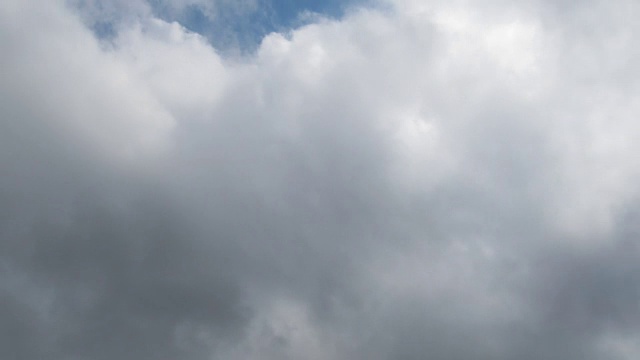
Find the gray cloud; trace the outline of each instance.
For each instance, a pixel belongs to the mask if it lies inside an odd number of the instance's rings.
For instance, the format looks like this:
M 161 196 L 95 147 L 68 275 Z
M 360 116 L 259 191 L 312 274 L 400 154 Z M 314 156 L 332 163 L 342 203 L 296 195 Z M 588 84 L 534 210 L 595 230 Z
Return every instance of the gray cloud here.
M 222 57 L 203 38 L 142 10 L 118 27 L 109 40 L 95 38 L 87 23 L 119 12 L 90 11 L 58 2 L 10 1 L 0 7 L 2 65 L 0 72 L 0 346 L 6 359 L 594 359 L 636 359 L 638 354 L 638 229 L 636 92 L 637 49 L 633 41 L 639 7 L 631 1 L 589 2 L 579 5 L 531 1 L 510 7 L 498 1 L 444 3 L 397 0 L 384 10 L 357 10 L 339 21 L 322 20 L 284 34 L 268 34 L 254 56 L 238 60 Z

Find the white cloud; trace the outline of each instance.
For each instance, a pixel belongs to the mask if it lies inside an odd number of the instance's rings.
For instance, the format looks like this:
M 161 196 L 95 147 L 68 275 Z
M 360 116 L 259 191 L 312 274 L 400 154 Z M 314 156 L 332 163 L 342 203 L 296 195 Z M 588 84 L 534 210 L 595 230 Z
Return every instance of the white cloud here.
M 587 2 L 570 11 L 546 1 L 528 1 L 516 6 L 501 1 L 451 2 L 390 1 L 387 10 L 356 9 L 341 20 L 322 19 L 284 34 L 268 34 L 252 56 L 225 58 L 201 36 L 152 15 L 147 3 L 47 2 L 7 1 L 0 8 L 0 96 L 0 164 L 7 174 L 1 181 L 2 212 L 1 266 L 18 274 L 4 284 L 8 301 L 0 300 L 0 317 L 15 336 L 11 350 L 29 360 L 52 352 L 56 358 L 157 358 L 159 353 L 174 358 L 218 358 L 417 359 L 423 358 L 534 359 L 579 359 L 630 358 L 635 350 L 626 334 L 637 332 L 638 312 L 635 305 L 636 260 L 638 153 L 637 47 L 633 41 L 639 7 L 633 1 Z M 118 25 L 113 38 L 98 40 L 84 24 L 118 19 L 125 10 L 136 14 Z M 24 294 L 45 294 L 47 307 L 19 299 Z M 213 4 L 190 0 L 165 4 L 174 7 Z M 51 310 L 51 318 L 28 314 Z M 53 291 L 36 289 L 45 281 Z

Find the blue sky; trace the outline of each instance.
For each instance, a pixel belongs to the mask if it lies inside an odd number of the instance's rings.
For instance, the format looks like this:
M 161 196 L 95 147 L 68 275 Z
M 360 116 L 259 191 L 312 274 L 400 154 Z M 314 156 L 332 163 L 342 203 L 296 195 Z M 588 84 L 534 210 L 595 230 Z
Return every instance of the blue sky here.
M 244 52 L 253 50 L 260 42 L 264 35 L 276 31 L 284 32 L 290 29 L 298 27 L 304 23 L 304 14 L 312 13 L 331 18 L 338 19 L 342 17 L 348 9 L 373 3 L 370 0 L 259 0 L 257 8 L 249 9 L 242 9 L 233 2 L 217 2 L 216 7 L 216 14 L 214 18 L 208 15 L 202 5 L 192 5 L 185 7 L 178 13 L 171 13 L 162 7 L 160 1 L 150 1 L 154 11 L 158 17 L 172 21 L 177 21 L 190 30 L 206 36 L 213 45 L 220 50 L 224 51 L 230 48 L 239 49 Z

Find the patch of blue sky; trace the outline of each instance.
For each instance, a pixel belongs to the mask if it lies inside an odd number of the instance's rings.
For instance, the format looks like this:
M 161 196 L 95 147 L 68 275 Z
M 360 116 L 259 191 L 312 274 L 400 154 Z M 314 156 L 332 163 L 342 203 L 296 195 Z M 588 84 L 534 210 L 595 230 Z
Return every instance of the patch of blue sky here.
M 97 21 L 91 25 L 91 27 L 96 36 L 101 39 L 112 39 L 117 33 L 116 27 L 113 22 L 107 21 Z
M 220 51 L 239 51 L 243 53 L 252 52 L 257 47 L 264 36 L 275 31 L 284 32 L 302 25 L 310 18 L 304 14 L 312 13 L 325 17 L 340 19 L 348 9 L 357 6 L 366 6 L 372 4 L 373 0 L 258 0 L 257 6 L 250 9 L 237 7 L 226 2 L 217 2 L 214 15 L 208 14 L 205 8 L 200 5 L 192 5 L 185 7 L 178 13 L 171 13 L 161 6 L 159 2 L 151 0 L 151 4 L 156 16 L 168 21 L 176 21 L 189 30 L 203 35 Z

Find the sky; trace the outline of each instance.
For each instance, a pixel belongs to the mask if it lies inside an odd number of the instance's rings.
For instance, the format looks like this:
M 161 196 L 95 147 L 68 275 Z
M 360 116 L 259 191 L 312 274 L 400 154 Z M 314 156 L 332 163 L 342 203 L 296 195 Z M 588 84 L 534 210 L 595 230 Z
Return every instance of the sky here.
M 525 1 L 484 0 L 272 1 L 246 0 L 5 0 L 0 3 L 0 358 L 10 360 L 360 360 L 634 360 L 640 358 L 640 156 L 640 21 L 640 3 L 635 0 Z
M 384 3 L 375 0 L 203 0 L 134 0 L 130 1 L 116 0 L 107 1 L 89 0 L 67 0 L 84 15 L 85 24 L 89 26 L 98 38 L 108 39 L 115 37 L 122 22 L 129 17 L 143 15 L 157 18 L 167 22 L 177 22 L 188 31 L 197 33 L 206 38 L 219 54 L 228 57 L 232 55 L 246 55 L 254 52 L 265 35 L 274 32 L 285 33 L 293 29 L 312 22 L 320 17 L 338 19 L 354 9 L 365 5 L 369 7 L 380 6 Z

